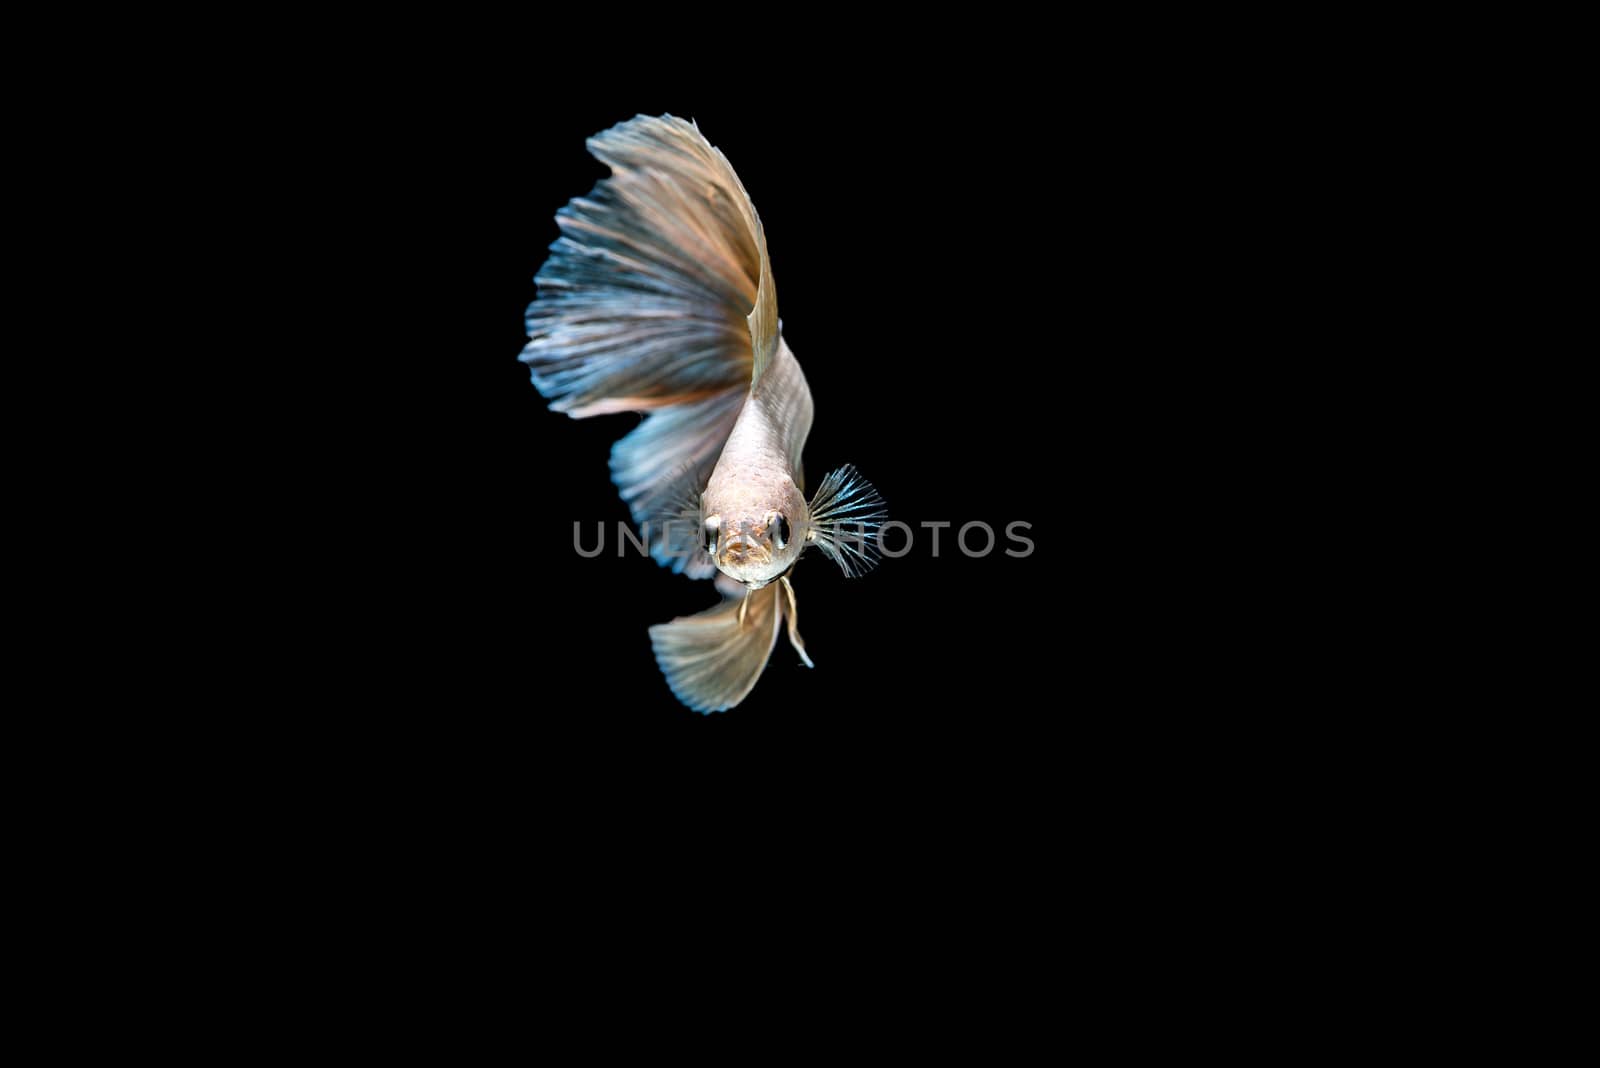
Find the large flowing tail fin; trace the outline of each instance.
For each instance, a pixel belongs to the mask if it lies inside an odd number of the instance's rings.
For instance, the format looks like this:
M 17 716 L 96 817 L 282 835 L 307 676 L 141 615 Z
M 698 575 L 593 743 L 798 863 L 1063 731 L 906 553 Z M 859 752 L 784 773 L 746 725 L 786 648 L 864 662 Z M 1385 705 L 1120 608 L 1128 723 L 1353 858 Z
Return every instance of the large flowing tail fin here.
M 577 418 L 622 411 L 650 412 L 640 426 L 617 442 L 611 457 L 613 478 L 639 524 L 651 520 L 669 483 L 686 475 L 703 487 L 751 386 L 777 350 L 778 323 L 775 296 L 760 220 L 733 168 L 692 123 L 670 116 L 639 116 L 588 139 L 589 151 L 613 170 L 588 196 L 574 199 L 556 215 L 561 235 L 535 279 L 539 294 L 526 315 L 530 340 L 521 357 L 551 408 Z M 679 570 L 708 574 L 704 564 L 673 555 L 653 536 L 656 559 Z

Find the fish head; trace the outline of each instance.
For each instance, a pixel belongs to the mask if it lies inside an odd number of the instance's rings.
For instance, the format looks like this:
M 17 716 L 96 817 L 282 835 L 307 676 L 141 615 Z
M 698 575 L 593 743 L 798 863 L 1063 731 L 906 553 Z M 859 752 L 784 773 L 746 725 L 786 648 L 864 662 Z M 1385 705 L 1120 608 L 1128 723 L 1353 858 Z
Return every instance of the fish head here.
M 719 570 L 753 589 L 759 589 L 783 574 L 794 564 L 803 547 L 808 512 L 803 495 L 790 482 L 789 491 L 750 495 L 741 500 L 721 502 L 721 508 L 712 508 L 708 500 L 704 534 L 706 548 Z

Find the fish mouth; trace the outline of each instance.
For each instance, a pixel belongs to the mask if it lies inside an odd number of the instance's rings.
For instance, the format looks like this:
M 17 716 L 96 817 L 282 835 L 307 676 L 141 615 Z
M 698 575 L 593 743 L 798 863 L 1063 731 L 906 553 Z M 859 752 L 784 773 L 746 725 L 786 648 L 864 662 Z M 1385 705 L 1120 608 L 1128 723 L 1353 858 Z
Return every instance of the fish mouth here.
M 722 562 L 730 566 L 739 567 L 758 566 L 771 561 L 771 552 L 757 540 L 741 535 L 734 535 L 728 539 L 722 550 Z

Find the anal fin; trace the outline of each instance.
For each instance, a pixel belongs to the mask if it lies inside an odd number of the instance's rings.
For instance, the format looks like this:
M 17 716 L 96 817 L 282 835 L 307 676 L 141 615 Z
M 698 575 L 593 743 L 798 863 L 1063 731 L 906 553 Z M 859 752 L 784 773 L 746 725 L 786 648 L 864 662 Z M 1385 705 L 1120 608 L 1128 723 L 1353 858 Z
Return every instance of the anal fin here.
M 717 587 L 723 598 L 719 605 L 695 615 L 682 617 L 649 628 L 655 658 L 675 696 L 691 709 L 704 713 L 724 711 L 737 705 L 753 689 L 771 655 L 782 621 L 778 583 L 753 591 L 725 576 L 718 576 Z

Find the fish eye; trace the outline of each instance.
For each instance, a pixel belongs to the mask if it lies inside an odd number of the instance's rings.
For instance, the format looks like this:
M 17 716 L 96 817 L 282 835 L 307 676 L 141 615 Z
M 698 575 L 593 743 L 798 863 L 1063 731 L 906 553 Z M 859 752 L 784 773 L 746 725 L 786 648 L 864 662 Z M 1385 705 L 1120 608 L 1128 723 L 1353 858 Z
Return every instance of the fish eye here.
M 789 526 L 785 517 L 780 513 L 773 513 L 769 521 L 769 528 L 772 532 L 774 546 L 779 549 L 785 548 L 790 536 Z
M 721 521 L 719 516 L 712 516 L 705 519 L 704 532 L 704 542 L 707 554 L 714 557 L 716 553 L 717 542 L 720 529 Z

